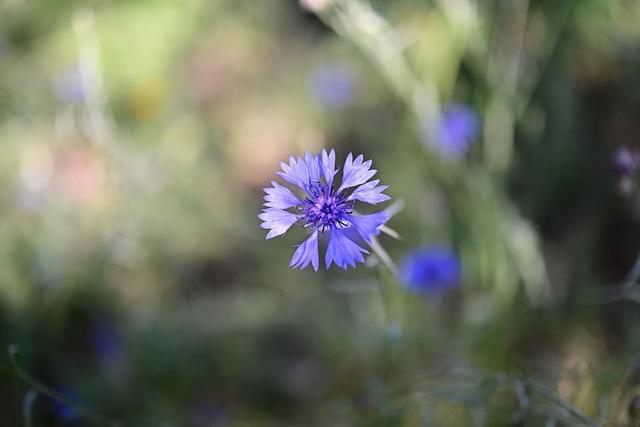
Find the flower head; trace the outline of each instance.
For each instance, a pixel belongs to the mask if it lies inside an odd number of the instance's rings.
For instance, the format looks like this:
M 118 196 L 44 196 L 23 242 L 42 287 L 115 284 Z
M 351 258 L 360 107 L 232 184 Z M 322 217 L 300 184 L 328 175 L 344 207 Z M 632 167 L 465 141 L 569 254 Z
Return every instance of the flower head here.
M 94 322 L 92 334 L 92 342 L 96 358 L 101 365 L 105 368 L 112 368 L 120 364 L 124 358 L 124 353 L 123 344 L 120 336 L 117 330 L 111 325 L 103 321 L 97 320 Z
M 354 72 L 348 66 L 338 63 L 336 64 L 326 64 L 319 67 L 314 70 L 310 77 L 309 84 L 311 92 L 316 101 L 324 107 L 329 109 L 340 107 L 350 102 L 354 96 L 356 91 L 356 81 Z
M 212 401 L 206 398 L 202 398 L 191 403 L 188 407 L 186 415 L 187 419 L 191 422 L 188 424 L 197 427 L 207 427 L 223 425 L 228 425 L 230 420 L 226 410 L 218 402 Z
M 633 175 L 640 167 L 640 153 L 638 150 L 629 148 L 625 146 L 618 148 L 615 152 L 613 162 L 614 160 L 614 165 L 619 172 L 625 175 Z
M 57 420 L 58 420 L 65 425 L 79 425 L 83 419 L 81 411 L 78 406 L 71 406 L 69 402 L 78 404 L 79 405 L 81 401 L 73 390 L 65 386 L 60 386 L 55 388 L 56 392 L 66 398 L 69 401 L 65 402 L 51 397 L 51 401 L 53 412 Z
M 305 157 L 289 157 L 289 163 L 281 163 L 282 171 L 276 173 L 304 195 L 300 197 L 286 187 L 272 180 L 272 187 L 265 188 L 266 195 L 263 212 L 258 217 L 263 221 L 261 227 L 268 230 L 267 239 L 282 235 L 294 224 L 300 224 L 311 232 L 309 237 L 298 246 L 292 257 L 290 266 L 294 268 L 306 268 L 310 263 L 317 272 L 319 264 L 319 237 L 328 234 L 328 243 L 325 259 L 326 269 L 333 263 L 344 269 L 364 261 L 363 253 L 369 253 L 352 239 L 354 231 L 364 242 L 371 242 L 371 238 L 380 233 L 380 228 L 389 218 L 388 214 L 384 211 L 366 215 L 355 214 L 356 201 L 374 205 L 389 200 L 388 196 L 382 193 L 388 186 L 379 185 L 379 180 L 368 181 L 378 172 L 371 168 L 371 160 L 365 161 L 362 154 L 354 158 L 350 152 L 347 157 L 342 171 L 341 184 L 336 182 L 335 152 L 324 150 L 316 156 L 306 152 Z
M 454 158 L 462 156 L 468 149 L 470 145 L 477 136 L 480 128 L 480 122 L 477 115 L 473 109 L 463 104 L 453 104 L 444 110 L 440 121 L 437 134 L 439 151 L 445 156 Z
M 461 264 L 457 255 L 450 249 L 446 247 L 436 246 L 428 246 L 415 251 L 406 257 L 401 267 L 401 275 L 404 283 L 409 291 L 421 293 L 437 293 L 459 285 L 461 277 Z

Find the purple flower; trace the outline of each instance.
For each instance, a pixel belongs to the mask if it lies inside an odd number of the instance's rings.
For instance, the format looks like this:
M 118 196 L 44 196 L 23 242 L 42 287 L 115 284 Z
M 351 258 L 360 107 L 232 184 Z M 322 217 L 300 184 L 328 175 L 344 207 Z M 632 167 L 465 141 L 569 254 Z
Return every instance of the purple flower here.
M 117 330 L 112 326 L 107 323 L 98 320 L 94 321 L 92 336 L 92 342 L 96 358 L 103 367 L 108 367 L 117 365 L 124 359 L 124 353 L 122 343 Z
M 617 149 L 614 156 L 614 164 L 617 170 L 621 173 L 627 175 L 633 175 L 637 170 L 640 166 L 640 154 L 637 150 L 628 148 L 623 146 Z
M 212 427 L 218 425 L 226 425 L 229 421 L 228 415 L 224 408 L 215 402 L 206 399 L 202 399 L 190 404 L 187 410 L 187 418 L 189 421 L 189 425 L 196 427 Z
M 401 267 L 401 275 L 404 283 L 409 291 L 421 293 L 437 293 L 448 289 L 457 286 L 461 279 L 461 264 L 459 258 L 450 248 L 438 246 L 428 246 L 415 251 L 406 257 Z
M 462 104 L 451 104 L 443 113 L 439 125 L 437 135 L 438 148 L 441 153 L 448 157 L 454 158 L 462 156 L 468 149 L 470 145 L 477 136 L 480 128 L 480 122 L 478 117 L 474 110 L 467 106 Z
M 52 397 L 51 402 L 55 416 L 63 425 L 78 425 L 82 419 L 81 410 L 77 407 L 71 406 L 65 402 L 59 400 Z M 75 392 L 65 386 L 55 387 L 55 391 L 67 399 L 71 402 L 77 402 L 80 400 Z
M 339 64 L 328 64 L 315 69 L 310 78 L 310 89 L 313 96 L 321 105 L 327 108 L 332 108 L 339 107 L 346 104 L 353 98 L 355 91 L 355 77 L 351 69 L 346 66 Z
M 258 217 L 263 221 L 261 227 L 268 230 L 267 239 L 285 234 L 289 228 L 295 224 L 299 224 L 310 231 L 309 237 L 296 248 L 289 266 L 304 269 L 311 263 L 317 272 L 319 264 L 319 238 L 326 232 L 328 236 L 328 243 L 325 258 L 326 269 L 333 263 L 344 269 L 355 266 L 359 262 L 364 262 L 363 253 L 369 253 L 354 241 L 352 233 L 356 234 L 369 244 L 371 237 L 380 234 L 380 228 L 390 216 L 384 211 L 366 215 L 355 214 L 354 209 L 357 201 L 373 205 L 389 200 L 388 196 L 382 193 L 388 186 L 378 185 L 379 180 L 368 181 L 375 175 L 376 170 L 370 169 L 372 160 L 364 161 L 363 154 L 354 158 L 350 152 L 343 167 L 341 185 L 333 182 L 338 171 L 335 167 L 335 152 L 324 150 L 316 156 L 306 152 L 305 157 L 289 157 L 289 163 L 281 163 L 282 171 L 276 173 L 304 194 L 301 198 L 288 188 L 272 180 L 272 187 L 266 188 L 264 209 Z

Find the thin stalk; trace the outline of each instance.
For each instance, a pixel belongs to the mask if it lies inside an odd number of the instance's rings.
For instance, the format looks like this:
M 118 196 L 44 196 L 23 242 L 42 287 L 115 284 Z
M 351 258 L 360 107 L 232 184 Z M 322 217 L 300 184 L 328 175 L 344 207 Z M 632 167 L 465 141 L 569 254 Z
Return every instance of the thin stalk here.
M 20 353 L 17 345 L 11 345 L 8 347 L 9 361 L 16 375 L 32 387 L 31 391 L 37 392 L 50 397 L 61 402 L 70 407 L 77 409 L 80 414 L 100 425 L 110 426 L 114 427 L 118 425 L 90 409 L 82 406 L 55 390 L 39 381 L 23 370 L 18 363 L 18 358 Z M 25 406 L 26 409 L 26 401 Z
M 32 388 L 30 388 L 24 397 L 23 402 L 23 415 L 25 422 L 25 427 L 34 427 L 33 421 L 32 408 L 35 401 L 39 395 L 37 391 Z
M 639 254 L 632 268 L 627 275 L 625 279 L 624 286 L 625 291 L 633 287 L 637 283 L 640 278 L 640 256 Z
M 562 409 L 575 419 L 582 423 L 584 426 L 597 427 L 600 425 L 584 414 L 577 408 L 570 403 L 561 398 L 554 392 L 546 386 L 538 382 L 522 376 L 509 376 L 513 379 L 515 379 L 531 389 L 557 407 Z

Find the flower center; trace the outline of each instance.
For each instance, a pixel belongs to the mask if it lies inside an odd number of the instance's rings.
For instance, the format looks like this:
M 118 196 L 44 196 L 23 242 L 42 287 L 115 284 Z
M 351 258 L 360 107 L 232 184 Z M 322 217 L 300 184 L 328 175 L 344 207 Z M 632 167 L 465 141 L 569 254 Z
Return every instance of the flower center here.
M 305 226 L 312 226 L 316 229 L 322 232 L 327 228 L 331 229 L 339 225 L 346 226 L 346 216 L 352 213 L 353 205 L 352 201 L 347 201 L 344 191 L 335 195 L 333 187 L 317 182 L 310 182 L 308 186 L 308 190 L 310 197 L 305 200 L 303 208 L 305 217 Z

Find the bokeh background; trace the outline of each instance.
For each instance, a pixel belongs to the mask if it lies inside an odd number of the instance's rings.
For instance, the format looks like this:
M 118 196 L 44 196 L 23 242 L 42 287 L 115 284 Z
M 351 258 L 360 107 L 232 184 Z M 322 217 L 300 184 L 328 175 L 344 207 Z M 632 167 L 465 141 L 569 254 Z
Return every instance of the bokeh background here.
M 484 426 L 637 425 L 640 402 L 636 355 L 640 349 L 640 316 L 637 293 L 640 207 L 635 181 L 640 135 L 640 5 L 636 0 L 331 0 L 180 0 L 0 0 L 0 424 L 4 426 Z M 266 241 L 258 219 L 264 192 L 283 159 L 334 147 L 340 164 L 350 151 L 372 159 L 397 212 L 387 225 L 399 236 L 380 235 L 381 247 L 355 270 L 292 270 L 287 266 L 301 233 Z M 412 285 L 405 272 L 410 263 L 423 274 Z

